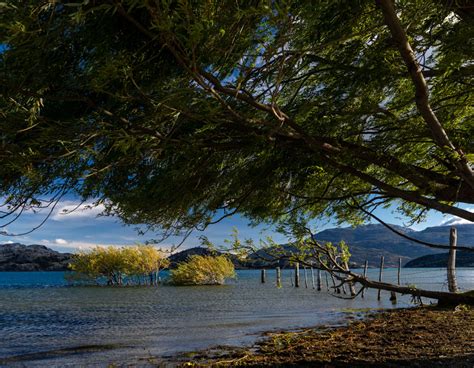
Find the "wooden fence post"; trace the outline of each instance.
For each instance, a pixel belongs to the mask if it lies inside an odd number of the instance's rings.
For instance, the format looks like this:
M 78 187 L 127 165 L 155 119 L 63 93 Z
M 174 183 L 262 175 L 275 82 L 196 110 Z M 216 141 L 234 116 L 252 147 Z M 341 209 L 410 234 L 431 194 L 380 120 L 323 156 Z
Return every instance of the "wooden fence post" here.
M 314 271 L 313 267 L 311 267 L 311 272 L 312 288 L 315 289 L 316 287 L 315 282 Z
M 261 283 L 265 283 L 266 279 L 265 281 L 266 277 L 266 273 L 265 269 L 262 269 L 261 272 Z
M 303 266 L 304 276 L 305 288 L 308 288 L 307 274 L 307 270 L 306 266 Z
M 380 264 L 379 277 L 379 282 L 383 281 L 382 280 L 384 264 L 384 256 L 381 256 Z M 377 300 L 380 300 L 381 298 L 381 291 L 379 288 L 378 293 Z
M 325 271 L 325 280 L 327 291 L 329 291 L 329 284 L 328 277 L 328 273 L 329 272 Z
M 296 262 L 295 267 L 295 287 L 299 287 L 299 279 L 300 281 L 299 275 L 300 277 L 299 272 L 299 262 Z
M 281 271 L 280 267 L 276 267 L 276 283 L 278 288 L 281 288 L 282 284 L 281 286 Z
M 390 295 L 390 299 L 389 299 L 394 305 L 397 301 L 397 297 L 395 292 L 393 291 L 391 291 Z
M 448 287 L 449 292 L 457 292 L 458 290 L 457 286 L 455 273 L 456 263 L 456 256 L 457 236 L 457 232 L 456 228 L 452 227 L 450 231 L 450 248 L 449 252 L 447 269 Z
M 366 259 L 364 266 L 364 270 L 363 277 L 366 278 L 367 278 L 368 265 L 368 261 Z M 361 298 L 364 298 L 365 288 L 363 288 L 361 296 L 363 297 Z
M 319 291 L 323 290 L 322 289 L 321 283 L 322 285 L 321 278 L 321 271 L 322 270 L 318 269 L 317 276 L 317 290 Z
M 401 283 L 401 268 L 402 260 L 403 259 L 399 258 L 398 267 L 397 278 L 397 282 L 399 286 Z M 389 299 L 393 304 L 397 303 L 397 296 L 395 292 L 393 291 L 391 291 L 390 299 Z
M 401 272 L 402 260 L 403 259 L 399 258 L 398 271 L 397 277 L 398 285 L 401 285 Z

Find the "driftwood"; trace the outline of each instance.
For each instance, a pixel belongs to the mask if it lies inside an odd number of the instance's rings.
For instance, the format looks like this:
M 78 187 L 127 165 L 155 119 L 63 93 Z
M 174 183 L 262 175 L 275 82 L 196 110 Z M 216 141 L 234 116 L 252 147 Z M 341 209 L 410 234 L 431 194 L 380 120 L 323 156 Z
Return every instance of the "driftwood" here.
M 474 291 L 462 293 L 457 293 L 438 291 L 419 289 L 413 287 L 396 285 L 388 283 L 373 281 L 351 272 L 350 275 L 353 279 L 355 281 L 359 283 L 364 287 L 396 292 L 396 293 L 412 295 L 418 297 L 424 297 L 438 300 L 440 304 L 446 305 L 447 304 L 465 304 L 474 305 Z

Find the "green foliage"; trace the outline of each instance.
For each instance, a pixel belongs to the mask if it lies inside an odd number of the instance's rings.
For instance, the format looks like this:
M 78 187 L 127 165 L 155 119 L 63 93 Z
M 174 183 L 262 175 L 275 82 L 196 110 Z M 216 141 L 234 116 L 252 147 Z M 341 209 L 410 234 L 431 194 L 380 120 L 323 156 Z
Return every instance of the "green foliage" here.
M 397 12 L 428 83 L 430 106 L 456 149 L 437 143 L 415 101 L 415 87 L 377 3 L 369 0 L 252 2 L 213 0 L 204 2 L 123 0 L 107 3 L 86 0 L 73 3 L 43 0 L 4 4 L 0 13 L 0 43 L 7 46 L 0 55 L 0 88 L 1 139 L 0 196 L 6 198 L 5 211 L 46 206 L 45 196 L 53 202 L 67 191 L 86 199 L 98 199 L 107 206 L 106 213 L 114 213 L 130 224 L 144 224 L 170 233 L 210 224 L 215 217 L 239 212 L 257 222 L 303 222 L 320 217 L 333 216 L 356 225 L 367 219 L 367 212 L 377 207 L 393 205 L 417 222 L 429 208 L 467 218 L 473 215 L 459 209 L 456 203 L 474 203 L 474 191 L 458 168 L 460 162 L 473 156 L 474 117 L 472 11 L 462 2 L 437 1 L 396 1 Z
M 192 255 L 187 262 L 179 264 L 177 268 L 171 271 L 171 282 L 176 285 L 220 285 L 224 284 L 226 278 L 235 278 L 235 272 L 233 263 L 225 256 L 206 256 Z
M 146 245 L 140 245 L 133 247 L 96 247 L 90 250 L 80 252 L 75 254 L 69 267 L 73 272 L 68 277 L 70 281 L 86 281 L 100 283 L 105 280 L 108 285 L 123 285 L 125 277 L 127 285 L 135 283 L 152 284 L 157 282 L 157 276 L 160 269 L 169 265 L 169 262 L 164 253 L 152 246 Z
M 338 246 L 341 259 L 343 263 L 348 263 L 351 255 L 349 251 L 349 247 L 343 240 L 339 242 Z

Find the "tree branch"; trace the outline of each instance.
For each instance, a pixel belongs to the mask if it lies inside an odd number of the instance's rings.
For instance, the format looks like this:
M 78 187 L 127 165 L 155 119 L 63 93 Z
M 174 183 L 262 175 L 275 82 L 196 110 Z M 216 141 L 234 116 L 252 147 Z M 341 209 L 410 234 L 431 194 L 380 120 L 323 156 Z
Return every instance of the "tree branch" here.
M 454 159 L 454 163 L 463 179 L 474 189 L 474 173 L 461 149 L 455 147 L 449 138 L 445 130 L 430 106 L 428 87 L 422 69 L 417 61 L 416 56 L 408 40 L 407 34 L 403 28 L 395 10 L 393 0 L 375 0 L 382 12 L 386 23 L 396 44 L 408 70 L 416 90 L 415 96 L 415 100 L 418 110 L 431 131 L 435 141 L 438 146 L 443 149 L 447 148 L 452 151 L 457 153 L 459 157 Z
M 356 207 L 367 215 L 373 218 L 378 222 L 394 233 L 408 240 L 431 248 L 449 250 L 452 248 L 447 245 L 436 244 L 423 241 L 409 236 L 386 223 L 377 216 L 370 212 L 366 210 L 361 206 L 357 205 Z M 460 246 L 456 246 L 456 250 L 457 249 L 461 251 L 474 252 L 474 248 L 472 247 Z

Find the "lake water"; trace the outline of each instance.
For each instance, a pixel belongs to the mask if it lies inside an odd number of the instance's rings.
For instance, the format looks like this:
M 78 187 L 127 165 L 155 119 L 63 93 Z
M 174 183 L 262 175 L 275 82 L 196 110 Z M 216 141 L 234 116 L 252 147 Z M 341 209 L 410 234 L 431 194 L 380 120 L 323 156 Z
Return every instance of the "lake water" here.
M 345 322 L 355 314 L 349 310 L 364 308 L 376 309 L 411 306 L 410 297 L 399 297 L 396 307 L 389 300 L 389 292 L 382 292 L 382 301 L 376 301 L 376 291 L 367 291 L 365 299 L 345 300 L 333 297 L 326 292 L 318 292 L 311 287 L 311 278 L 308 272 L 308 288 L 305 288 L 303 273 L 301 288 L 291 287 L 291 271 L 283 270 L 283 288 L 275 288 L 275 271 L 267 270 L 267 283 L 261 284 L 259 270 L 238 271 L 238 279 L 224 286 L 174 287 L 170 286 L 110 288 L 104 287 L 68 287 L 61 272 L 0 272 L 0 366 L 16 367 L 64 367 L 68 366 L 105 367 L 110 363 L 146 365 L 146 358 L 152 356 L 166 356 L 179 352 L 201 349 L 216 345 L 252 344 L 264 330 L 293 329 L 317 325 L 337 325 Z M 414 284 L 419 287 L 446 291 L 446 271 L 442 269 L 402 269 L 402 284 Z M 457 269 L 457 276 L 460 288 L 474 289 L 474 269 Z M 395 281 L 396 269 L 386 269 L 383 281 Z M 369 277 L 377 278 L 377 270 L 369 270 Z

